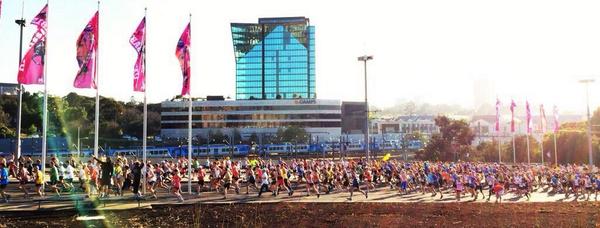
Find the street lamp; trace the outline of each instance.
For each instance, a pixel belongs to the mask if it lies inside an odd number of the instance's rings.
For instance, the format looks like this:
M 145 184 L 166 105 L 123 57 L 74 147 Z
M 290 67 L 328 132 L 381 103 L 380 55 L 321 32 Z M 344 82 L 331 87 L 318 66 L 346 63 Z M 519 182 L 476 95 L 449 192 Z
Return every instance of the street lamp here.
M 373 60 L 373 56 L 364 55 L 364 56 L 357 57 L 358 61 L 362 61 L 364 64 L 364 90 L 365 96 L 364 94 L 365 104 L 365 112 L 366 116 L 365 123 L 365 132 L 364 136 L 365 146 L 366 150 L 365 150 L 367 158 L 367 162 L 368 164 L 370 155 L 369 146 L 370 146 L 369 139 L 369 122 L 368 118 L 369 110 L 368 102 L 367 77 L 367 61 L 372 60 Z
M 579 83 L 581 83 L 585 85 L 586 89 L 586 95 L 587 115 L 587 129 L 588 145 L 589 165 L 591 166 L 593 165 L 592 146 L 591 125 L 590 113 L 589 102 L 589 84 L 594 82 L 596 80 L 592 79 L 582 79 L 584 80 L 579 80 Z

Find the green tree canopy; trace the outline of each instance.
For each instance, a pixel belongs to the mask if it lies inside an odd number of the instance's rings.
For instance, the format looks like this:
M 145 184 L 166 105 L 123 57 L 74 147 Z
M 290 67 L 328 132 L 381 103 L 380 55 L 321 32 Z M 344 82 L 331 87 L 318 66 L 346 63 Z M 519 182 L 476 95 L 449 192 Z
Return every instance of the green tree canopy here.
M 435 124 L 439 127 L 440 131 L 439 133 L 433 134 L 431 139 L 427 145 L 421 153 L 419 153 L 419 158 L 430 160 L 442 160 L 446 161 L 466 158 L 471 151 L 471 144 L 475 136 L 472 130 L 464 120 L 452 120 L 445 116 L 439 116 L 435 118 Z

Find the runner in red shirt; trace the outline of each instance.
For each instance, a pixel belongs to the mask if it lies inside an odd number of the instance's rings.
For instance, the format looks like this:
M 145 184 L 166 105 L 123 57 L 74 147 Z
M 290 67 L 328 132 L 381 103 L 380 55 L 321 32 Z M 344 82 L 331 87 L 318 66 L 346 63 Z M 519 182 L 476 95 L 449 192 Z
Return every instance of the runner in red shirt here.
M 174 195 L 178 198 L 178 202 L 184 202 L 184 200 L 182 196 L 180 191 L 181 187 L 181 178 L 177 169 L 172 173 L 172 186 L 171 190 Z

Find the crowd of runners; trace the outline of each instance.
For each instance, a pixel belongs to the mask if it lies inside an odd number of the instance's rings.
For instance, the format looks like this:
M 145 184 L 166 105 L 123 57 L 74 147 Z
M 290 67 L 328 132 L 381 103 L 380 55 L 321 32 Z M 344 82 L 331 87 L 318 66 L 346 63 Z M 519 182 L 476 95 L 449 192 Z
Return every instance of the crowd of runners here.
M 347 200 L 351 201 L 356 191 L 367 199 L 370 191 L 394 191 L 401 197 L 410 194 L 428 194 L 432 197 L 447 198 L 458 201 L 465 200 L 479 200 L 501 202 L 504 195 L 510 192 L 520 197 L 530 198 L 530 193 L 539 188 L 544 188 L 551 194 L 564 194 L 565 198 L 575 195 L 574 200 L 596 200 L 600 189 L 600 175 L 596 167 L 570 164 L 557 166 L 553 165 L 504 164 L 477 162 L 440 162 L 389 160 L 341 159 L 305 159 L 277 160 L 254 158 L 246 158 L 235 160 L 227 158 L 219 160 L 195 158 L 191 161 L 183 158 L 144 163 L 137 159 L 119 156 L 111 157 L 94 158 L 87 161 L 77 161 L 70 158 L 62 161 L 52 156 L 46 169 L 49 173 L 49 181 L 43 173 L 40 160 L 34 161 L 31 157 L 13 158 L 0 158 L 0 195 L 5 202 L 9 202 L 11 196 L 5 192 L 8 186 L 14 184 L 26 199 L 45 196 L 44 186 L 58 197 L 65 194 L 83 193 L 90 197 L 108 197 L 112 195 L 121 196 L 132 193 L 133 197 L 157 198 L 158 191 L 171 193 L 178 201 L 183 202 L 182 180 L 188 178 L 188 162 L 191 162 L 191 175 L 195 197 L 200 197 L 207 192 L 217 192 L 225 198 L 232 194 L 253 195 L 260 197 L 265 193 L 276 197 L 286 192 L 289 197 L 297 194 L 316 195 L 318 199 L 322 194 L 340 193 L 349 195 Z

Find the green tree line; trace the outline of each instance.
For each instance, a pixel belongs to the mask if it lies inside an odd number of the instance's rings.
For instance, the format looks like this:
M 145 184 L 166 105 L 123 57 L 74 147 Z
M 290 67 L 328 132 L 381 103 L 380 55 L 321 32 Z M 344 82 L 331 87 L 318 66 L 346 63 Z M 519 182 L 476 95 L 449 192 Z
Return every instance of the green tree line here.
M 436 125 L 440 128 L 440 132 L 433 135 L 423 150 L 417 152 L 417 159 L 440 161 L 450 161 L 463 160 L 497 162 L 499 158 L 499 146 L 502 162 L 527 162 L 527 135 L 515 135 L 513 156 L 513 143 L 511 137 L 496 138 L 491 141 L 485 141 L 476 146 L 472 145 L 475 134 L 465 121 L 459 120 L 452 120 L 444 116 L 438 116 L 435 120 Z M 587 164 L 589 155 L 586 121 L 578 122 L 562 123 L 556 136 L 556 145 L 554 141 L 554 132 L 548 132 L 539 140 L 529 135 L 529 158 L 532 163 L 540 163 L 543 155 L 545 163 L 553 163 L 555 159 L 555 147 L 557 161 L 561 164 L 572 163 Z M 592 133 L 592 153 L 595 165 L 600 165 L 600 128 L 595 126 L 600 126 L 600 108 L 594 112 L 591 120 L 593 128 Z M 540 140 L 543 144 L 543 153 L 541 149 Z
M 63 97 L 55 96 L 48 96 L 48 136 L 66 137 L 75 140 L 79 129 L 81 138 L 88 139 L 93 138 L 95 114 L 95 98 L 82 96 L 75 93 L 70 93 Z M 99 136 L 103 141 L 119 140 L 126 135 L 141 139 L 143 132 L 143 103 L 117 101 L 111 98 L 100 97 Z M 43 93 L 36 93 L 24 92 L 22 99 L 22 137 L 41 136 L 42 124 Z M 0 138 L 16 138 L 18 103 L 18 97 L 4 94 L 0 96 Z M 160 104 L 148 104 L 148 136 L 154 136 L 160 134 Z

